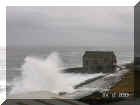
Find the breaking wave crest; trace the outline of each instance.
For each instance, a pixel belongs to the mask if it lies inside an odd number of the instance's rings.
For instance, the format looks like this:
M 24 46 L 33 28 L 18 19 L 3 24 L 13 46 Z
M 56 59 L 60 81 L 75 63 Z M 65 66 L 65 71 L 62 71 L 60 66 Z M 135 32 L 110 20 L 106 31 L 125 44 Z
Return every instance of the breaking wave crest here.
M 74 90 L 73 86 L 77 84 L 90 78 L 96 77 L 100 75 L 102 75 L 102 73 L 94 74 L 88 74 L 84 75 L 80 74 L 65 74 L 60 71 L 64 69 L 64 65 L 62 61 L 57 52 L 54 52 L 44 59 L 43 58 L 31 57 L 27 56 L 24 63 L 21 67 L 22 73 L 22 78 L 19 80 L 15 80 L 13 89 L 11 90 L 10 94 L 15 94 L 25 92 L 34 91 L 45 90 L 57 93 L 60 92 L 73 92 Z

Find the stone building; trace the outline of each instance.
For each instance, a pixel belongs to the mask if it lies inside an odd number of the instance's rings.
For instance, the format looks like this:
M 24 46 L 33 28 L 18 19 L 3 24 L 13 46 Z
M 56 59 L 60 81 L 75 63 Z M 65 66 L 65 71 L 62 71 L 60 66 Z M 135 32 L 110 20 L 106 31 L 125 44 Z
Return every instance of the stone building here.
M 90 73 L 95 72 L 113 72 L 116 64 L 117 62 L 115 54 L 114 55 L 113 51 L 86 51 L 84 55 L 83 56 L 83 66 L 84 70 L 85 70 Z

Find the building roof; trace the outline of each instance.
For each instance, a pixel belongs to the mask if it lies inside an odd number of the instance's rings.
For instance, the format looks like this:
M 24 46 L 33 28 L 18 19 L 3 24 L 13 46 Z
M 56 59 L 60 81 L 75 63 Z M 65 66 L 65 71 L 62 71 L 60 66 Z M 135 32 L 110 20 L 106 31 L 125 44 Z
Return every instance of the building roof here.
M 115 56 L 114 52 L 112 51 L 86 51 L 84 55 L 85 56 L 90 57 L 94 57 L 92 56 L 97 57 L 104 57 Z

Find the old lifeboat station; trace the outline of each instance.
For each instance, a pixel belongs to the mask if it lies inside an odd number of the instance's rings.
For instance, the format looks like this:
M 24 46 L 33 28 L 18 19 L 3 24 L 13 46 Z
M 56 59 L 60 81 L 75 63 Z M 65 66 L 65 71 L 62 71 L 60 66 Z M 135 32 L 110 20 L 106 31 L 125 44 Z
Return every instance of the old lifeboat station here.
M 83 67 L 67 68 L 69 69 L 64 70 L 64 72 L 68 72 L 71 73 L 69 72 L 78 73 L 96 73 L 101 72 L 105 73 L 112 72 L 116 69 L 117 63 L 116 57 L 113 51 L 86 51 L 83 56 Z

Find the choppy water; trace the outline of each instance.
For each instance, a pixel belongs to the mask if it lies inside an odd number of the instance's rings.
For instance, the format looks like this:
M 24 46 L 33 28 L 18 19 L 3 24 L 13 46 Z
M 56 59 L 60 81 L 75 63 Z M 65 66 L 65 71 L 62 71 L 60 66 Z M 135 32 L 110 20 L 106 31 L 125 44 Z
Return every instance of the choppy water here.
M 36 87 L 38 87 L 34 84 L 40 85 L 41 86 L 37 88 L 40 89 L 49 88 L 48 85 L 43 85 L 46 84 L 49 80 L 49 79 L 54 82 L 57 80 L 60 82 L 61 81 L 68 76 L 56 75 L 54 74 L 60 69 L 65 68 L 78 66 L 82 66 L 82 55 L 83 55 L 85 51 L 89 50 L 93 51 L 98 50 L 110 51 L 114 51 L 117 57 L 118 64 L 122 64 L 126 63 L 133 62 L 133 48 L 131 47 L 41 47 L 37 46 L 39 47 L 22 47 L 20 48 L 16 47 L 12 48 L 7 48 L 7 71 L 6 75 L 7 83 L 7 91 L 10 92 L 13 88 L 15 89 L 19 89 L 19 87 L 24 85 L 26 89 L 24 90 L 35 90 L 31 88 Z M 81 75 L 78 77 L 73 75 L 68 77 L 71 77 L 74 79 L 67 79 L 67 81 L 75 81 L 79 80 L 79 82 L 95 76 L 81 76 Z M 63 83 L 62 82 L 62 86 L 66 86 L 69 84 Z M 20 84 L 16 81 L 22 81 L 20 83 L 25 82 L 22 84 Z M 54 87 L 59 84 L 56 84 L 54 83 L 53 86 Z M 32 87 L 29 87 L 29 83 L 30 84 L 34 86 Z M 38 84 L 41 79 L 44 80 Z M 48 75 L 51 75 L 51 77 L 47 78 Z M 71 86 L 73 83 L 69 82 Z M 62 87 L 58 87 L 61 88 L 63 91 L 63 88 Z M 39 75 L 39 72 L 43 72 L 41 73 Z M 34 78 L 29 78 L 29 77 L 33 77 Z M 22 90 L 24 88 L 23 86 Z M 48 79 L 46 80 L 43 79 Z M 77 83 L 76 81 L 75 84 Z M 17 86 L 14 85 L 16 84 Z M 56 89 L 55 87 L 54 90 Z M 55 55 L 54 53 L 55 51 Z M 50 66 L 51 64 L 51 68 Z

